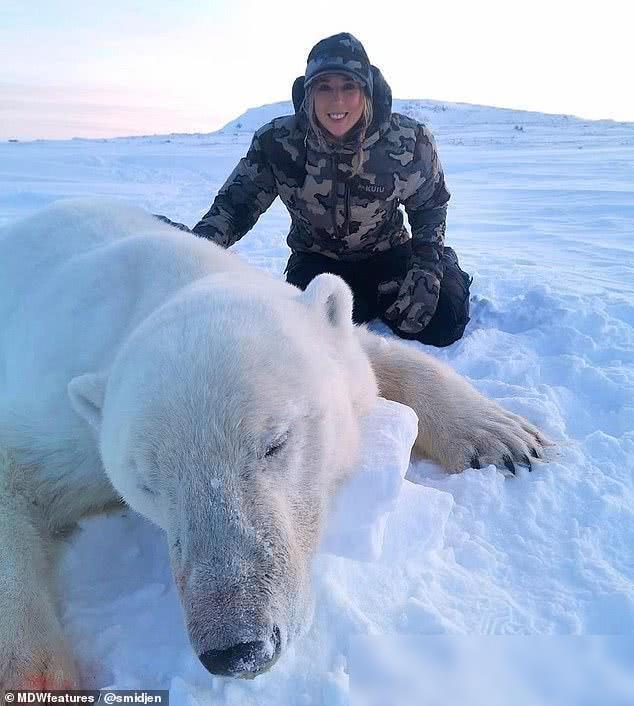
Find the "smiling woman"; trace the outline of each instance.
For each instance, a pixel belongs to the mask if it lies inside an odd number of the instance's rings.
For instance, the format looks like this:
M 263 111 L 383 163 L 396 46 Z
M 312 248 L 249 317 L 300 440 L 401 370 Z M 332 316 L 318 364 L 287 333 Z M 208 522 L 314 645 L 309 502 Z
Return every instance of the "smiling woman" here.
M 364 112 L 371 112 L 371 102 L 364 93 L 360 84 L 342 74 L 325 74 L 317 80 L 315 86 L 308 94 L 308 112 L 312 119 L 316 118 L 319 126 L 328 132 L 332 137 L 341 138 L 358 123 Z M 369 124 L 366 119 L 364 123 Z
M 249 231 L 278 195 L 289 210 L 292 225 L 287 241 L 292 251 L 286 270 L 287 281 L 303 290 L 320 273 L 334 273 L 345 280 L 354 293 L 353 321 L 360 323 L 381 317 L 398 336 L 437 346 L 448 346 L 462 336 L 469 319 L 469 276 L 460 269 L 455 252 L 444 244 L 448 192 L 433 136 L 428 127 L 406 116 L 392 112 L 391 90 L 378 68 L 372 66 L 361 42 L 349 33 L 342 33 L 320 40 L 309 52 L 305 75 L 295 79 L 292 91 L 296 115 L 277 118 L 256 132 L 249 151 L 234 170 L 193 232 L 228 248 Z M 412 234 L 405 226 L 401 204 L 407 213 Z

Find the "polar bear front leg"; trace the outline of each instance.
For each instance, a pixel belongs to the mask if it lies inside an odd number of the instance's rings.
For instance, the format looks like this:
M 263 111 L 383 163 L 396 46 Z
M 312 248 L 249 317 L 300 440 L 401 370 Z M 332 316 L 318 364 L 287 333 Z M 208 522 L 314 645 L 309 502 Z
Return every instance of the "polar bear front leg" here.
M 378 382 L 380 393 L 385 398 L 405 404 L 414 409 L 419 419 L 418 436 L 413 449 L 415 456 L 431 459 L 450 472 L 458 472 L 470 467 L 477 468 L 492 464 L 516 473 L 516 464 L 526 466 L 531 470 L 533 461 L 542 459 L 545 447 L 554 445 L 551 441 L 525 419 L 505 410 L 496 403 L 482 396 L 476 389 L 444 363 L 403 342 L 378 336 L 359 326 L 357 332 L 364 349 L 369 357 Z
M 52 585 L 53 566 L 56 552 L 55 541 L 44 531 L 45 523 L 39 520 L 36 507 L 31 500 L 17 490 L 15 480 L 17 470 L 8 456 L 0 450 L 0 689 L 59 689 L 78 688 L 77 675 L 56 614 Z

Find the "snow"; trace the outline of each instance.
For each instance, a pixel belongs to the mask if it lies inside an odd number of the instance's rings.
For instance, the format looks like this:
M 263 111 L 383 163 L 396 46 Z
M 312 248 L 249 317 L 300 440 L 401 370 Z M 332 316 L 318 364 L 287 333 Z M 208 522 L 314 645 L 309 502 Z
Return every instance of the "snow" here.
M 395 108 L 429 123 L 435 133 L 451 193 L 447 242 L 457 250 L 464 268 L 474 276 L 472 318 L 463 339 L 445 350 L 427 349 L 470 379 L 480 391 L 539 426 L 559 444 L 548 462 L 510 479 L 492 467 L 447 476 L 431 463 L 410 464 L 403 482 L 412 421 L 404 410 L 382 408 L 364 431 L 369 443 L 356 480 L 357 488 L 341 496 L 323 550 L 313 565 L 316 606 L 312 629 L 266 674 L 247 682 L 210 677 L 189 647 L 161 533 L 129 511 L 85 521 L 71 543 L 62 567 L 64 621 L 88 687 L 169 688 L 172 705 L 210 703 L 249 706 L 438 703 L 595 704 L 634 704 L 631 668 L 634 645 L 634 230 L 634 124 L 412 100 L 396 101 Z M 199 218 L 248 145 L 252 131 L 274 116 L 289 112 L 290 103 L 252 109 L 215 134 L 0 144 L 0 226 L 62 197 L 103 195 L 119 197 L 191 225 Z M 281 278 L 287 257 L 288 216 L 278 201 L 236 247 L 247 259 Z
M 401 492 L 402 481 L 408 470 L 411 449 L 416 439 L 418 420 L 412 409 L 398 403 L 380 398 L 372 413 L 363 420 L 362 426 L 361 455 L 352 478 L 341 488 L 332 508 L 332 512 L 322 544 L 322 551 L 353 559 L 369 561 L 379 559 L 382 553 L 386 525 L 390 511 L 394 510 Z

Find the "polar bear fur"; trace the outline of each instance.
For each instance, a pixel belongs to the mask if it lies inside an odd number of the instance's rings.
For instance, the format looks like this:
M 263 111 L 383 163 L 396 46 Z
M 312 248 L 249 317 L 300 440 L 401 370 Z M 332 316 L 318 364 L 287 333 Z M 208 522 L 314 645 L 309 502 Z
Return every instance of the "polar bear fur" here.
M 0 232 L 0 666 L 0 686 L 62 687 L 77 684 L 77 675 L 57 618 L 52 574 L 60 537 L 85 516 L 125 502 L 164 530 L 192 647 L 210 672 L 248 677 L 268 669 L 309 620 L 311 605 L 309 569 L 330 499 L 354 465 L 359 443 L 359 419 L 370 410 L 378 394 L 411 406 L 420 419 L 415 451 L 454 472 L 483 462 L 512 467 L 540 455 L 546 440 L 528 423 L 487 400 L 450 369 L 410 345 L 377 336 L 351 323 L 352 295 L 346 284 L 334 275 L 320 275 L 302 292 L 248 265 L 238 257 L 121 202 L 63 201 Z

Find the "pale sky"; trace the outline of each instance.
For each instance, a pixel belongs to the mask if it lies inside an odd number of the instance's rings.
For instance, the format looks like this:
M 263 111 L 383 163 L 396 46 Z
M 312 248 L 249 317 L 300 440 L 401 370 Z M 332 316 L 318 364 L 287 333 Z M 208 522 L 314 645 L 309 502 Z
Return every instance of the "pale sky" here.
M 426 98 L 634 122 L 633 38 L 634 0 L 456 0 L 383 2 L 262 0 L 0 0 L 0 139 L 64 138 L 213 131 L 249 108 L 289 99 L 293 79 L 304 72 L 307 54 L 316 40 L 346 30 L 362 40 L 372 63 L 380 67 L 396 98 Z

